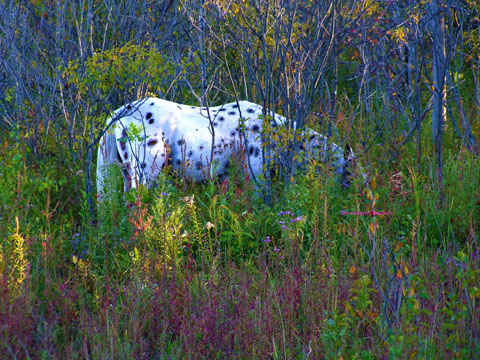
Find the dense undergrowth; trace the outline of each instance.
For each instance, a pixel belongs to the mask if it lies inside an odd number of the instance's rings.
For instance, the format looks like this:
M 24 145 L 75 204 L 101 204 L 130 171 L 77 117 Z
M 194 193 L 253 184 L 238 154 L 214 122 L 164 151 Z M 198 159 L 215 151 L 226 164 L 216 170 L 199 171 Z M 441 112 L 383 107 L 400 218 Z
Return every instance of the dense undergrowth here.
M 384 166 L 373 163 L 366 168 L 374 174 L 367 188 L 358 177 L 349 189 L 342 189 L 326 171 L 316 171 L 313 166 L 293 184 L 274 183 L 274 206 L 265 206 L 253 185 L 245 178 L 242 166 L 237 164 L 226 181 L 195 185 L 162 173 L 154 187 L 123 196 L 121 178 L 114 167 L 109 175 L 113 185 L 98 213 L 97 224 L 91 225 L 78 169 L 51 157 L 36 163 L 28 161 L 28 153 L 14 133 L 2 138 L 0 150 L 0 218 L 0 353 L 8 358 L 169 359 L 280 359 L 476 358 L 480 353 L 480 266 L 478 242 L 480 214 L 480 168 L 478 160 L 464 152 L 449 154 L 445 161 L 443 201 L 431 174 L 433 161 L 427 153 L 418 168 L 412 159 L 412 144 L 404 148 L 397 164 Z M 380 144 L 371 153 L 380 157 L 383 150 Z

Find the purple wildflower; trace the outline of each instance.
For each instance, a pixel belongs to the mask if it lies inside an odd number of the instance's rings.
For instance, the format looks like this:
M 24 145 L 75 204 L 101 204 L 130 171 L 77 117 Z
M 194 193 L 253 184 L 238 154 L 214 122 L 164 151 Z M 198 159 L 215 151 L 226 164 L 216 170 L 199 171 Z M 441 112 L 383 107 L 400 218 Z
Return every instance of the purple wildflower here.
M 302 216 L 299 216 L 290 220 L 290 223 L 293 223 L 298 222 L 302 220 Z

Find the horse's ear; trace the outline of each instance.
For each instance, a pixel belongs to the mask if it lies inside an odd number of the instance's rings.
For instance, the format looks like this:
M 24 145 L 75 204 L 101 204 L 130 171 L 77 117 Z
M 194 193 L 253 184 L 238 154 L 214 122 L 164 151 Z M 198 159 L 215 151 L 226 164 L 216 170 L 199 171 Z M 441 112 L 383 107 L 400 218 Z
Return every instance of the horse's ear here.
M 345 148 L 344 154 L 344 158 L 346 161 L 351 160 L 354 158 L 353 150 L 349 144 L 347 144 Z

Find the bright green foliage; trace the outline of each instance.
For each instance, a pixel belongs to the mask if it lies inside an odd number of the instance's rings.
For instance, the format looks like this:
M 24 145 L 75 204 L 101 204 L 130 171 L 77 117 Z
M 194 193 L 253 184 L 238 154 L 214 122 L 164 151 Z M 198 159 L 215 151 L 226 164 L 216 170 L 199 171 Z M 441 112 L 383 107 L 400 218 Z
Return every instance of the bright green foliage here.
M 83 97 L 89 92 L 98 92 L 100 97 L 105 98 L 111 94 L 112 90 L 124 95 L 128 95 L 133 98 L 157 94 L 164 97 L 168 92 L 174 79 L 194 64 L 177 64 L 162 55 L 150 44 L 135 45 L 128 43 L 120 47 L 116 47 L 100 53 L 94 53 L 92 57 L 88 58 L 84 65 L 77 60 L 71 61 L 62 76 L 67 85 L 77 87 L 77 95 Z

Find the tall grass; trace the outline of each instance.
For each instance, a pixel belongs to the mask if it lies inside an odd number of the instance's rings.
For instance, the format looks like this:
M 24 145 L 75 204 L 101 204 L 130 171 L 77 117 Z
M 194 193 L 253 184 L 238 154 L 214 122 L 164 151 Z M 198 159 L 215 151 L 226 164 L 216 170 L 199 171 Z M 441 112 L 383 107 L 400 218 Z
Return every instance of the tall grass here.
M 46 162 L 35 166 L 28 164 L 14 136 L 2 140 L 0 178 L 1 215 L 0 276 L 0 352 L 5 358 L 174 359 L 279 359 L 476 358 L 480 352 L 479 338 L 480 324 L 480 258 L 478 246 L 480 210 L 479 161 L 465 154 L 450 154 L 445 161 L 445 207 L 439 207 L 439 196 L 429 174 L 432 162 L 427 155 L 421 168 L 413 165 L 407 152 L 396 166 L 376 171 L 367 188 L 357 179 L 349 189 L 341 189 L 330 176 L 311 168 L 293 184 L 276 183 L 274 206 L 264 206 L 238 164 L 233 167 L 232 174 L 226 181 L 194 184 L 162 174 L 155 186 L 124 197 L 118 168 L 108 175 L 113 187 L 100 208 L 98 225 L 90 225 L 82 193 L 75 189 L 75 180 L 64 181 L 69 169 Z M 391 215 L 364 216 L 373 210 Z

